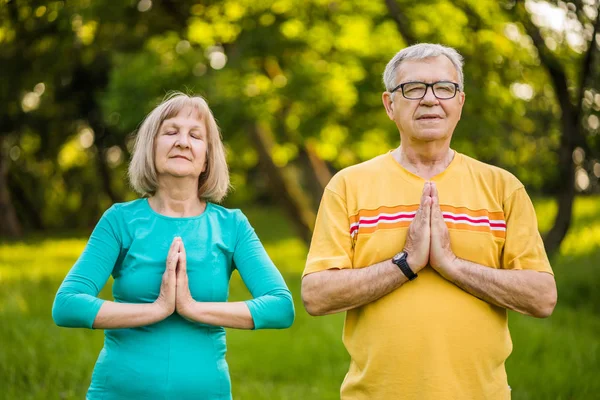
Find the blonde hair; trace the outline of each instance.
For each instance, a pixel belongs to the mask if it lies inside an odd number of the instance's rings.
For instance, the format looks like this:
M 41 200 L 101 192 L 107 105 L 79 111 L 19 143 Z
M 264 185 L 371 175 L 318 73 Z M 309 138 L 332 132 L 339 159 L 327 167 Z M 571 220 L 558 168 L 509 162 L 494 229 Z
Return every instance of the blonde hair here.
M 166 96 L 164 100 L 147 115 L 137 132 L 128 171 L 129 180 L 133 189 L 144 197 L 155 195 L 158 185 L 158 178 L 155 163 L 155 139 L 163 122 L 175 116 L 182 110 L 189 107 L 198 112 L 200 121 L 204 122 L 207 134 L 206 170 L 199 176 L 198 187 L 198 198 L 213 202 L 220 202 L 226 195 L 230 186 L 229 175 L 224 146 L 222 141 L 220 132 L 215 119 L 205 99 L 199 96 L 190 96 L 180 92 L 174 92 Z

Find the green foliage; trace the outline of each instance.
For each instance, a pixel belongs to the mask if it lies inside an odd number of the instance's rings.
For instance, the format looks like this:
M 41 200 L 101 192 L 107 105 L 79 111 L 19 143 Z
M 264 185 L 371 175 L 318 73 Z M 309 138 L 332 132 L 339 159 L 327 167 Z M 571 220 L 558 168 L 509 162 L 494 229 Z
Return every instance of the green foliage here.
M 9 162 L 10 186 L 15 195 L 20 218 L 30 227 L 87 227 L 109 203 L 132 196 L 123 178 L 131 144 L 130 135 L 153 107 L 172 89 L 206 96 L 222 129 L 229 152 L 229 163 L 237 189 L 230 201 L 239 204 L 265 197 L 264 177 L 257 173 L 259 158 L 248 132 L 256 123 L 268 127 L 275 137 L 273 156 L 276 166 L 301 169 L 301 157 L 308 144 L 335 170 L 368 159 L 398 145 L 398 131 L 385 114 L 381 102 L 381 74 L 392 55 L 407 44 L 383 0 L 342 2 L 286 0 L 268 1 L 245 0 L 154 2 L 149 10 L 139 6 L 143 2 L 53 1 L 14 0 L 0 5 L 0 76 L 5 84 L 0 89 L 0 101 L 5 105 L 0 112 L 0 152 L 13 154 Z M 412 35 L 420 41 L 438 42 L 456 47 L 465 57 L 466 106 L 453 140 L 454 149 L 513 171 L 529 188 L 547 192 L 556 187 L 559 168 L 555 151 L 559 145 L 560 111 L 552 81 L 540 64 L 540 58 L 510 2 L 429 0 L 420 2 L 396 0 Z M 570 34 L 540 25 L 546 42 L 558 44 L 552 51 L 566 70 L 573 102 L 578 101 L 583 50 L 590 41 L 591 17 L 598 0 L 580 3 L 553 2 L 576 29 Z M 583 94 L 584 113 L 582 120 L 592 148 L 598 148 L 600 100 L 597 84 L 600 74 L 596 61 Z M 78 146 L 84 129 L 95 130 L 91 147 Z M 32 147 L 23 142 L 22 136 L 35 137 L 40 146 Z M 595 161 L 589 154 L 585 166 L 593 170 Z M 67 218 L 83 208 L 82 218 Z M 311 178 L 298 174 L 305 186 Z M 580 43 L 570 44 L 575 33 Z M 26 210 L 39 210 L 34 217 Z M 591 176 L 593 189 L 598 181 Z M 103 166 L 109 173 L 100 175 Z
M 84 247 L 86 241 L 79 235 L 49 238 L 33 237 L 25 241 L 0 244 L 0 342 L 4 344 L 0 352 L 0 386 L 6 400 L 79 399 L 84 397 L 95 360 L 103 342 L 102 331 L 57 328 L 52 322 L 50 314 L 52 301 L 59 284 Z M 594 399 L 600 388 L 600 383 L 596 378 L 600 370 L 600 307 L 600 293 L 596 290 L 600 283 L 600 273 L 597 267 L 600 256 L 600 235 L 594 233 L 600 225 L 600 204 L 598 197 L 577 198 L 575 207 L 574 224 L 553 266 L 559 290 L 559 303 L 553 315 L 542 321 L 510 312 L 509 322 L 515 349 L 506 365 L 515 400 L 548 399 Z M 233 385 L 234 399 L 339 399 L 339 387 L 347 370 L 349 360 L 341 342 L 343 314 L 314 318 L 305 313 L 300 298 L 300 274 L 303 268 L 307 249 L 301 240 L 295 236 L 288 220 L 274 209 L 254 209 L 246 211 L 248 216 L 276 265 L 280 268 L 294 296 L 297 318 L 292 328 L 281 331 L 228 331 L 228 357 Z M 541 228 L 549 227 L 556 208 L 554 203 L 546 199 L 535 201 Z M 232 282 L 230 301 L 245 299 L 250 296 L 236 273 Z M 101 292 L 101 297 L 111 299 L 110 284 Z

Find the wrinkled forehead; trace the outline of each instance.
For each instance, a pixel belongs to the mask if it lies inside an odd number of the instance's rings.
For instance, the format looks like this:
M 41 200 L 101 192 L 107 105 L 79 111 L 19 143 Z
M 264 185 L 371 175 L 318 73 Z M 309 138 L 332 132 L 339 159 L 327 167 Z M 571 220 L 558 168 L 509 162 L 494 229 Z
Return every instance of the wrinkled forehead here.
M 458 82 L 458 73 L 452 61 L 444 55 L 434 57 L 430 57 L 421 59 L 412 59 L 404 60 L 398 67 L 396 73 L 396 80 L 397 84 L 412 81 L 434 82 L 439 81 L 447 81 Z

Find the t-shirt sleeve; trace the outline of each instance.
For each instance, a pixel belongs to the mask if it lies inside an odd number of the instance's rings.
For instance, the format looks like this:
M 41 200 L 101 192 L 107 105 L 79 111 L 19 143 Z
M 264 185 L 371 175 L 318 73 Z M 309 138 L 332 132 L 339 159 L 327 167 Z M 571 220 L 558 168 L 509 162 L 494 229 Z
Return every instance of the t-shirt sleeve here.
M 99 293 L 105 285 L 114 267 L 120 253 L 121 241 L 117 215 L 118 211 L 116 206 L 111 206 L 104 214 L 94 229 L 84 250 L 60 286 L 56 295 L 52 310 L 52 315 L 55 322 L 58 326 L 91 328 L 98 312 L 104 300 L 97 298 Z
M 327 187 L 322 197 L 318 212 L 314 230 L 303 276 L 312 273 L 330 269 L 348 269 L 353 267 L 353 250 L 349 219 L 346 202 L 344 198 L 336 192 Z
M 504 269 L 523 270 L 525 269 L 546 272 L 553 274 L 538 227 L 535 210 L 531 201 L 524 188 L 520 187 L 513 192 L 504 202 L 504 212 L 506 220 L 506 238 L 503 251 L 502 264 Z
M 295 312 L 291 294 L 282 276 L 271 260 L 246 216 L 239 212 L 237 216 L 237 228 L 236 243 L 233 258 L 236 267 L 254 299 L 245 302 L 249 309 L 254 322 L 254 329 L 263 329 L 267 328 L 276 329 L 286 328 L 292 325 L 295 316 Z

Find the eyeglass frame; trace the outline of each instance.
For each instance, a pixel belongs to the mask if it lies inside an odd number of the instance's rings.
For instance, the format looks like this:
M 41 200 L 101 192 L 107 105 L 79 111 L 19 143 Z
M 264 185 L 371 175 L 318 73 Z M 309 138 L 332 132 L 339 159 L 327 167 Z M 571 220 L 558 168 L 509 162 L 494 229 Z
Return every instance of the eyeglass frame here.
M 410 82 L 405 82 L 398 85 L 388 92 L 392 94 L 400 88 L 403 97 L 409 100 L 422 100 L 427 94 L 429 87 L 432 89 L 432 93 L 436 99 L 441 100 L 449 100 L 455 97 L 458 92 L 460 92 L 460 85 L 454 82 L 450 81 L 437 81 L 432 83 L 428 83 L 420 81 L 408 81 Z M 413 84 L 416 83 L 425 84 L 425 89 L 424 93 L 422 97 L 414 98 L 408 98 L 404 93 L 404 86 L 408 84 Z M 454 96 L 446 98 L 441 98 L 436 95 L 433 86 L 439 83 L 449 83 L 455 86 Z

